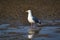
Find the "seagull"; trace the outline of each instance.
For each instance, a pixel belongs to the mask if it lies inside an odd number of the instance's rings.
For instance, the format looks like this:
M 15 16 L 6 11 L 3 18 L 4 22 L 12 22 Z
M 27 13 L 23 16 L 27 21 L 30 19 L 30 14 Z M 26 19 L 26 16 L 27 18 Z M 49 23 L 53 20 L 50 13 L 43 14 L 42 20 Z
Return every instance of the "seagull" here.
M 28 13 L 28 17 L 27 18 L 29 23 L 31 23 L 31 27 L 33 28 L 33 24 L 41 24 L 41 21 L 37 18 L 33 16 L 32 15 L 32 11 L 30 10 L 25 11 Z

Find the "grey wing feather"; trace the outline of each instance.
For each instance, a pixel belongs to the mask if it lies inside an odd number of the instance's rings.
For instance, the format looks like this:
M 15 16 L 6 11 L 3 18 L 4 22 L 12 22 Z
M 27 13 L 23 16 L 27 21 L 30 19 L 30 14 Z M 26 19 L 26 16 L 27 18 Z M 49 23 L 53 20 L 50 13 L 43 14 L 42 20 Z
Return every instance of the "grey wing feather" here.
M 33 16 L 33 21 L 34 19 L 35 23 L 37 23 L 41 24 L 41 22 L 38 18 L 34 17 Z

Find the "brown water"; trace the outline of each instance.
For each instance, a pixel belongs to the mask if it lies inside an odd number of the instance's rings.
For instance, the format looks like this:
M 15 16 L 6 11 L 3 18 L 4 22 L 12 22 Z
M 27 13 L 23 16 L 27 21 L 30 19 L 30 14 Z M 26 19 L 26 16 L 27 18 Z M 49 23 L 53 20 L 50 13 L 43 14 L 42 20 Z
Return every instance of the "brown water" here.
M 14 28 L 15 27 L 11 27 L 7 26 L 10 24 L 3 24 L 1 25 L 0 26 L 0 40 L 28 40 L 27 36 L 28 34 L 29 28 L 31 27 L 27 26 L 18 26 Z M 42 28 L 41 29 L 39 32 L 40 35 L 35 35 L 32 40 L 60 40 L 60 26 L 46 26 Z

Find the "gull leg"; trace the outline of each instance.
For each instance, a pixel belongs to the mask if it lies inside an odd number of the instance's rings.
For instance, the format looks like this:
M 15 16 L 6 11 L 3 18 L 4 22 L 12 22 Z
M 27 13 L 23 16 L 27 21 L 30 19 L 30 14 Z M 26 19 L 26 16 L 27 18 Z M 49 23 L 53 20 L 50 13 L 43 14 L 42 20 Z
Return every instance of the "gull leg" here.
M 35 24 L 33 23 L 31 23 L 31 28 L 35 28 Z
M 33 24 L 31 22 L 31 28 L 33 28 Z
M 33 27 L 34 28 L 36 28 L 36 24 L 34 22 Z
M 33 25 L 33 28 L 35 28 L 36 24 L 35 26 L 35 22 Z

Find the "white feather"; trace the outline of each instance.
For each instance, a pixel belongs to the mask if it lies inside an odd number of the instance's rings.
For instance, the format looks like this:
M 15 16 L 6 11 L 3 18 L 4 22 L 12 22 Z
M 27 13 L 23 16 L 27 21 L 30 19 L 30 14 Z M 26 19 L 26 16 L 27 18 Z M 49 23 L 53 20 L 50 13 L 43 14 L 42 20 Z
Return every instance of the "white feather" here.
M 31 10 L 26 11 L 28 12 L 28 19 L 29 23 L 35 23 L 35 20 L 34 22 L 33 17 L 31 13 Z

